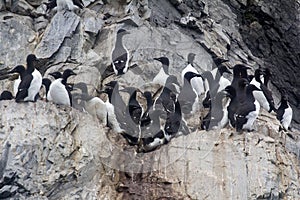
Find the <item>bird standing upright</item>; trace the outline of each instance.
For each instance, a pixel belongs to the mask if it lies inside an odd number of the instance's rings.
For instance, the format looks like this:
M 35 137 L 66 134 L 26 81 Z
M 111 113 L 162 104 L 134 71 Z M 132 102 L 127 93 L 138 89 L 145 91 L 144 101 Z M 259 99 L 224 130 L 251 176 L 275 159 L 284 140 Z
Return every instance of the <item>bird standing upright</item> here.
M 27 101 L 36 101 L 38 96 L 39 91 L 42 85 L 42 76 L 41 74 L 35 67 L 37 60 L 36 56 L 33 54 L 29 54 L 27 57 L 26 61 L 27 63 L 27 67 L 26 72 L 22 72 L 25 74 L 23 74 L 24 76 L 21 75 L 21 81 L 18 87 L 18 91 L 16 95 L 16 102 Z
M 129 65 L 129 52 L 123 44 L 123 36 L 130 33 L 124 29 L 119 29 L 117 32 L 116 38 L 116 42 L 114 48 L 112 52 L 112 66 L 115 74 L 117 75 L 121 75 L 126 73 L 128 69 Z

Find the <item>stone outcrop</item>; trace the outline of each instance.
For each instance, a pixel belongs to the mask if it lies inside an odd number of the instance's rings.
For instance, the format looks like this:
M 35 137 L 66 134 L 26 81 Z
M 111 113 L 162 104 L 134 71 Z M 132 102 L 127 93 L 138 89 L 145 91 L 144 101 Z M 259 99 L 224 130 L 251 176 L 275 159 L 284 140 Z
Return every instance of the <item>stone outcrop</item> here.
M 284 89 L 288 91 L 294 112 L 293 132 L 278 132 L 279 123 L 273 114 L 262 112 L 257 121 L 254 132 L 239 134 L 229 128 L 207 132 L 199 130 L 199 114 L 195 115 L 193 125 L 194 131 L 188 135 L 175 138 L 169 143 L 152 152 L 146 153 L 136 153 L 134 147 L 128 145 L 123 137 L 113 132 L 86 113 L 69 107 L 59 106 L 39 100 L 35 103 L 24 103 L 18 104 L 13 101 L 0 101 L 0 198 L 25 199 L 276 199 L 299 199 L 299 152 L 300 144 L 298 128 L 299 118 L 299 82 L 297 78 L 299 61 L 299 42 L 298 37 L 299 1 L 274 1 L 214 0 L 210 1 L 178 0 L 136 0 L 118 1 L 84 0 L 85 9 L 73 12 L 46 12 L 45 0 L 38 1 L 24 0 L 20 1 L 4 0 L 0 2 L 0 90 L 12 90 L 13 82 L 7 71 L 17 64 L 24 64 L 27 54 L 35 53 L 40 60 L 37 67 L 46 78 L 50 72 L 72 68 L 78 75 L 69 79 L 71 83 L 86 82 L 90 95 L 96 95 L 95 89 L 102 89 L 104 84 L 112 80 L 118 80 L 121 87 L 132 86 L 155 91 L 149 83 L 159 70 L 160 64 L 152 59 L 164 55 L 169 56 L 171 63 L 170 73 L 175 75 L 181 81 L 180 72 L 187 62 L 187 55 L 191 52 L 195 53 L 195 66 L 200 72 L 212 69 L 215 65 L 216 58 L 229 59 L 228 67 L 241 62 L 255 69 L 259 67 L 269 67 L 273 76 L 271 87 L 276 103 L 280 97 L 279 90 Z M 112 74 L 111 63 L 111 53 L 115 42 L 116 32 L 121 26 L 131 33 L 125 36 L 123 41 L 130 53 L 130 70 L 125 74 L 118 77 Z

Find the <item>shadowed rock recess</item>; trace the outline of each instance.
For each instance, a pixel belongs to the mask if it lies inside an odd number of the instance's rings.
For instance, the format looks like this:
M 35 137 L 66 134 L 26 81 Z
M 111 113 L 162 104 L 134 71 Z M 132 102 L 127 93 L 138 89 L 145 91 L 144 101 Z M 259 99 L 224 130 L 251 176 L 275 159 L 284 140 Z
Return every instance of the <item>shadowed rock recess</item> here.
M 13 80 L 6 72 L 19 64 L 24 64 L 28 54 L 34 53 L 39 59 L 37 67 L 45 78 L 49 73 L 70 68 L 78 74 L 68 79 L 72 83 L 86 82 L 90 95 L 97 96 L 96 89 L 101 90 L 110 80 L 117 80 L 122 88 L 126 86 L 138 87 L 142 90 L 150 89 L 149 83 L 159 71 L 161 64 L 152 58 L 166 56 L 170 59 L 170 72 L 180 80 L 182 70 L 187 64 L 187 55 L 191 52 L 196 54 L 194 65 L 200 73 L 214 67 L 216 58 L 229 59 L 227 65 L 231 67 L 242 62 L 254 70 L 260 67 L 269 68 L 272 75 L 270 87 L 277 107 L 281 90 L 287 90 L 294 113 L 292 127 L 292 132 L 278 132 L 279 124 L 274 113 L 261 112 L 255 124 L 255 131 L 239 134 L 229 127 L 219 130 L 201 131 L 198 112 L 193 116 L 188 125 L 193 128 L 190 134 L 177 137 L 154 151 L 146 153 L 136 153 L 134 146 L 128 145 L 122 136 L 112 131 L 92 116 L 80 110 L 43 101 L 20 103 L 13 101 L 0 101 L 0 199 L 146 199 L 300 199 L 300 181 L 299 177 L 300 141 L 298 128 L 300 123 L 300 71 L 300 39 L 300 0 L 279 1 L 253 0 L 120 0 L 83 0 L 84 8 L 80 10 L 60 12 L 52 11 L 46 12 L 46 0 L 2 0 L 0 5 L 0 91 L 13 89 Z M 130 68 L 125 75 L 115 76 L 111 67 L 111 55 L 116 39 L 116 31 L 121 28 L 126 29 L 130 34 L 123 36 L 123 42 L 130 54 Z

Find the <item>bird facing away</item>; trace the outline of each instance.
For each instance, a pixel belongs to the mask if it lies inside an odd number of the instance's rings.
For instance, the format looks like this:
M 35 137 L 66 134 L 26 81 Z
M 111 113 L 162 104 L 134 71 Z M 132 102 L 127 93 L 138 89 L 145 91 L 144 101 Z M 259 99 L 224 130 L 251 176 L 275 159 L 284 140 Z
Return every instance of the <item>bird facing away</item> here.
M 128 69 L 129 65 L 129 52 L 123 44 L 123 36 L 127 34 L 129 34 L 129 32 L 124 29 L 120 29 L 117 31 L 116 42 L 114 48 L 112 52 L 112 66 L 115 74 L 117 75 L 121 75 L 126 73 Z

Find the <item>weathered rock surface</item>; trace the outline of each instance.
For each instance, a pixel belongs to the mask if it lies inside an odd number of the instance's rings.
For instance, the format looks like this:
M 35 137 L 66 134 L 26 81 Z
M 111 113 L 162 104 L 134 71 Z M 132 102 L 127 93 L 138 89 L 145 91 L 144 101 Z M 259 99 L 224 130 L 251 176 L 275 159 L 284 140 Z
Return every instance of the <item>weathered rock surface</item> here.
M 23 199 L 300 199 L 299 188 L 299 152 L 300 143 L 298 131 L 283 133 L 278 131 L 278 123 L 273 114 L 262 113 L 255 127 L 257 131 L 239 135 L 229 128 L 207 132 L 197 130 L 188 135 L 175 138 L 168 144 L 153 152 L 144 154 L 135 152 L 133 147 L 128 146 L 122 137 L 113 133 L 87 114 L 74 109 L 43 102 L 17 104 L 13 101 L 0 101 L 0 198 Z M 44 61 L 38 67 L 46 78 L 50 72 L 72 68 L 78 75 L 69 79 L 71 83 L 86 82 L 90 94 L 96 95 L 95 89 L 101 89 L 105 83 L 111 80 L 119 80 L 121 87 L 128 86 L 154 89 L 148 84 L 159 70 L 160 64 L 152 58 L 164 55 L 169 56 L 171 63 L 170 73 L 180 78 L 180 71 L 185 66 L 188 53 L 192 52 L 196 54 L 195 65 L 200 72 L 214 68 L 214 60 L 218 57 L 229 59 L 229 66 L 239 63 L 244 63 L 254 68 L 263 67 L 270 67 L 273 77 L 271 86 L 276 102 L 280 96 L 278 90 L 283 88 L 288 90 L 294 112 L 294 127 L 298 128 L 299 118 L 299 81 L 297 80 L 299 60 L 299 1 L 271 1 L 218 0 L 206 1 L 182 0 L 149 0 L 116 1 L 84 0 L 85 9 L 77 12 L 45 12 L 44 1 L 34 1 L 30 0 L 14 1 L 0 1 L 0 91 L 12 89 L 13 82 L 7 79 L 7 71 L 17 64 L 24 64 L 27 54 L 34 53 Z M 111 72 L 111 52 L 115 44 L 116 32 L 121 27 L 127 29 L 131 34 L 124 36 L 124 44 L 130 52 L 130 69 L 124 76 L 108 76 Z M 194 129 L 198 128 L 200 124 L 194 123 Z M 199 121 L 199 116 L 195 116 L 195 121 Z
M 296 199 L 300 198 L 298 191 L 300 184 L 298 177 L 299 149 L 300 145 L 299 134 L 293 139 L 286 134 L 280 135 L 276 131 L 278 124 L 273 115 L 262 115 L 256 129 L 260 131 L 237 135 L 233 130 L 225 129 L 210 132 L 196 131 L 187 136 L 181 136 L 174 139 L 168 144 L 153 152 L 144 154 L 136 154 L 132 149 L 110 140 L 111 136 L 106 134 L 107 129 L 86 114 L 67 107 L 59 107 L 53 104 L 40 101 L 33 103 L 16 104 L 12 101 L 1 101 L 0 106 L 2 112 L 0 120 L 1 125 L 0 138 L 1 149 L 0 172 L 0 194 L 1 198 L 36 199 L 155 199 L 163 198 L 182 199 L 201 199 L 204 195 L 211 199 Z

